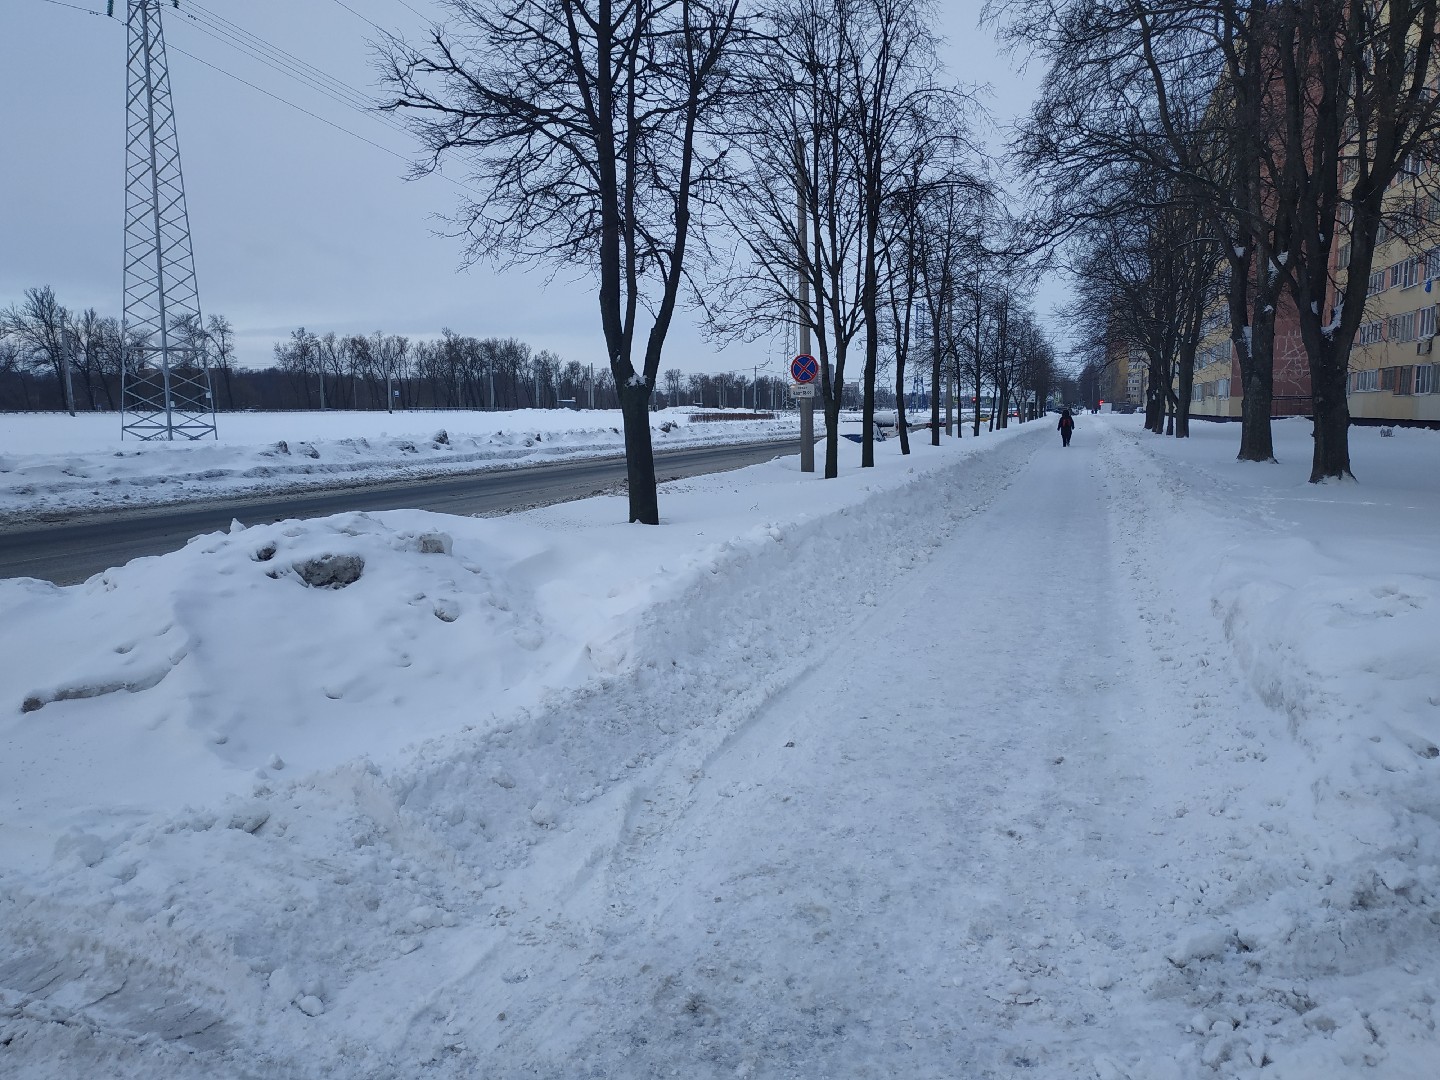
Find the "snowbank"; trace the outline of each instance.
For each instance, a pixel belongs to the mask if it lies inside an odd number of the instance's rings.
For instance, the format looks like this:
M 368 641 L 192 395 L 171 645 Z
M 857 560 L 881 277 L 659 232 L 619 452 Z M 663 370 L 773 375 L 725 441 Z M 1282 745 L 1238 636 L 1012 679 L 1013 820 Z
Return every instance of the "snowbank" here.
M 330 412 L 226 413 L 217 418 L 218 439 L 176 442 L 121 440 L 116 414 L 0 414 L 0 523 L 24 523 L 38 515 L 142 506 L 511 467 L 556 459 L 624 455 L 619 411 L 531 410 L 484 412 L 454 410 L 419 412 Z M 772 420 L 696 420 L 718 412 L 678 408 L 650 414 L 655 449 L 792 438 L 798 434 L 798 416 L 781 413 Z
M 1230 788 L 1205 798 L 1209 812 L 1234 823 L 1223 842 L 1231 850 L 1218 877 L 1211 870 L 1195 915 L 1210 921 L 1193 942 L 1177 942 L 1173 963 L 1211 955 L 1194 976 L 1195 998 L 1208 1004 L 1195 1030 L 1207 1036 L 1201 1060 L 1223 1075 L 1292 1080 L 1367 1075 L 1407 1078 L 1435 1074 L 1440 1041 L 1435 1028 L 1440 988 L 1440 688 L 1440 572 L 1432 542 L 1440 526 L 1440 436 L 1430 432 L 1351 429 L 1352 462 L 1360 483 L 1308 484 L 1309 421 L 1275 423 L 1277 466 L 1235 462 L 1235 427 L 1197 424 L 1188 443 L 1132 434 L 1147 460 L 1140 474 L 1174 500 L 1153 544 L 1172 553 L 1158 581 L 1215 618 L 1187 645 L 1198 679 L 1177 681 L 1177 707 L 1192 686 L 1197 716 L 1217 715 L 1227 695 L 1215 686 L 1233 669 L 1267 709 L 1228 736 L 1217 723 L 1208 754 L 1240 764 Z
M 712 771 L 719 798 L 783 807 L 733 750 L 755 730 L 783 730 L 806 672 L 840 680 L 825 642 L 856 641 L 926 700 L 955 699 L 945 736 L 963 745 L 971 724 L 996 737 L 1053 712 L 1116 713 L 1112 748 L 1077 729 L 1064 752 L 1006 756 L 963 790 L 936 792 L 936 815 L 960 804 L 993 820 L 991 846 L 1050 875 L 1053 904 L 1021 919 L 1008 895 L 970 896 L 976 866 L 918 863 L 902 840 L 893 855 L 907 876 L 893 888 L 870 867 L 879 913 L 837 911 L 875 934 L 877 970 L 905 921 L 938 902 L 957 906 L 954 932 L 885 983 L 853 968 L 822 973 L 824 986 L 888 985 L 900 1000 L 844 1002 L 853 1032 L 822 1027 L 835 1003 L 775 981 L 732 986 L 729 1000 L 789 993 L 772 1028 L 774 1060 L 740 1055 L 745 1075 L 803 1075 L 822 1045 L 831 1063 L 862 1042 L 853 1075 L 883 1075 L 886 1060 L 920 1061 L 916 1075 L 985 1075 L 935 1034 L 985 1024 L 1010 1051 L 996 1075 L 1145 1080 L 1433 1076 L 1440 1009 L 1440 667 L 1429 660 L 1440 637 L 1433 538 L 1440 523 L 1440 437 L 1354 431 L 1357 485 L 1305 485 L 1306 426 L 1277 424 L 1278 467 L 1235 464 L 1235 428 L 1201 425 L 1186 443 L 1153 438 L 1120 416 L 1084 418 L 1066 465 L 1096 492 L 1074 519 L 1008 537 L 1010 547 L 1055 565 L 996 585 L 985 608 L 883 637 L 870 624 L 897 585 L 923 583 L 936 554 L 979 535 L 997 498 L 1024 506 L 1033 455 L 1061 452 L 1044 424 L 900 454 L 889 440 L 865 472 L 851 443 L 838 481 L 800 475 L 795 458 L 665 485 L 661 528 L 621 525 L 616 499 L 594 499 L 488 520 L 401 511 L 231 529 L 64 589 L 27 579 L 0 583 L 0 1069 L 7 1077 L 474 1076 L 504 1068 L 558 1078 L 529 1051 L 595 1053 L 613 1075 L 734 1075 L 742 1018 L 721 1016 L 689 982 L 713 984 L 734 968 L 655 972 L 670 960 L 646 919 L 646 897 L 671 894 L 694 863 L 708 892 L 687 916 L 700 951 L 729 891 L 744 892 L 749 912 L 823 942 L 843 880 L 787 881 L 775 866 L 741 882 L 707 853 L 747 841 L 674 816 Z M 1039 634 L 1019 613 L 1065 606 L 1076 574 L 1115 580 L 1127 629 L 1097 650 L 1116 670 L 1074 666 L 1074 642 Z M 1004 715 L 965 708 L 982 690 L 943 684 L 936 654 L 992 647 L 997 681 L 1049 672 L 1067 695 Z M 609 1058 L 582 1043 L 615 1000 L 586 997 L 587 973 L 603 969 L 593 986 L 624 994 L 637 1041 L 652 1011 L 664 1029 Z M 811 811 L 863 836 L 887 785 L 914 785 L 928 763 L 915 761 Z M 845 724 L 873 726 L 896 687 L 853 686 L 854 709 L 807 733 L 846 763 Z M 989 1013 L 953 1014 L 942 986 L 962 988 L 982 961 L 1000 965 Z M 619 871 L 673 841 L 673 878 L 627 883 Z M 1103 1047 L 1080 1072 L 1023 1046 Z M 1111 762 L 1151 775 L 1086 778 Z M 1096 1027 L 1096 1015 L 1128 1018 L 1125 1034 Z M 1157 802 L 1121 797 L 1142 781 Z M 904 1019 L 871 1031 L 870 1012 Z M 1064 535 L 1089 538 L 1055 558 Z

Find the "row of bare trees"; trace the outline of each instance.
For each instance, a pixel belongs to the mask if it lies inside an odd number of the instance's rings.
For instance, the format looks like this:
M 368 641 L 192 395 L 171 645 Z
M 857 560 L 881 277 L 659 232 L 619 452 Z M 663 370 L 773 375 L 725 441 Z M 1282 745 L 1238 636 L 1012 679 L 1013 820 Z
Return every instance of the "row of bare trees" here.
M 1066 236 L 1088 293 L 1081 305 L 1096 333 L 1109 318 L 1147 352 L 1160 380 L 1157 398 L 1170 393 L 1168 363 L 1176 365 L 1181 382 L 1199 334 L 1196 311 L 1222 299 L 1243 386 L 1240 460 L 1273 461 L 1271 430 L 1276 312 L 1286 294 L 1293 303 L 1309 366 L 1315 429 L 1311 481 L 1350 477 L 1346 377 L 1382 225 L 1414 206 L 1414 193 L 1396 183 L 1422 184 L 1433 175 L 1440 125 L 1435 36 L 1440 17 L 1438 0 L 1184 0 L 991 0 L 991 12 L 1018 45 L 1041 52 L 1049 64 L 1040 98 L 1019 146 L 1022 165 L 1043 197 L 1052 235 Z M 1188 386 L 1175 391 L 1176 435 L 1184 435 Z
M 462 336 L 447 329 L 435 340 L 377 333 L 367 335 L 316 334 L 301 326 L 273 346 L 273 364 L 265 368 L 236 368 L 234 331 L 224 315 L 212 315 L 203 334 L 181 324 L 176 332 L 194 334 L 210 361 L 217 409 L 328 409 L 373 410 L 392 408 L 514 409 L 563 407 L 613 409 L 620 404 L 610 371 L 570 361 L 512 338 Z M 72 390 L 70 411 L 114 411 L 119 408 L 121 368 L 139 355 L 133 342 L 122 348 L 119 321 L 91 310 L 76 314 L 59 303 L 49 286 L 27 290 L 24 300 L 0 311 L 0 409 L 49 411 L 67 407 L 67 382 Z M 655 406 L 694 405 L 706 408 L 771 410 L 789 406 L 789 380 L 755 372 L 686 373 L 671 367 L 652 401 Z M 861 393 L 854 382 L 845 387 L 845 407 L 859 409 Z M 882 405 L 893 405 L 893 395 L 882 393 Z
M 970 130 L 975 108 L 970 96 L 944 81 L 937 59 L 936 10 L 927 0 L 779 0 L 761 5 L 740 0 L 445 0 L 449 15 L 420 40 L 379 42 L 387 109 L 406 117 L 426 149 L 418 174 L 453 165 L 475 194 L 462 200 L 452 219 L 468 258 L 589 269 L 598 281 L 599 321 L 625 421 L 631 521 L 659 522 L 647 412 L 660 378 L 663 349 L 677 306 L 688 293 L 718 337 L 751 339 L 799 329 L 814 337 L 826 422 L 825 476 L 838 475 L 839 414 L 846 385 L 858 382 L 865 421 L 862 465 L 873 465 L 872 423 L 887 369 L 902 403 L 909 362 L 928 361 L 937 391 L 946 357 L 958 364 L 966 291 L 976 278 L 1002 277 L 1012 244 Z M 977 288 L 984 308 L 1007 289 Z M 916 337 L 923 311 L 930 339 Z
M 0 310 L 0 407 L 16 409 L 63 409 L 73 415 L 78 411 L 114 411 L 120 407 L 123 372 L 134 372 L 141 359 L 142 340 L 124 333 L 118 318 L 100 315 L 93 307 L 77 312 L 60 303 L 51 286 L 28 288 L 22 300 Z M 234 358 L 233 331 L 224 316 L 212 316 L 203 328 L 192 322 L 178 322 L 172 331 L 178 338 L 192 342 L 209 356 L 210 366 L 228 380 Z
M 236 368 L 234 330 L 224 315 L 211 315 L 203 329 L 182 322 L 173 329 L 178 336 L 193 339 L 211 366 L 216 408 L 492 408 L 557 407 L 566 401 L 613 409 L 619 400 L 608 372 L 597 373 L 514 339 L 465 337 L 446 330 L 434 341 L 393 335 L 317 335 L 300 327 L 274 346 L 274 366 L 262 369 Z M 125 339 L 118 320 L 89 309 L 76 313 L 60 303 L 50 286 L 28 289 L 21 301 L 0 310 L 0 407 L 23 410 L 64 408 L 68 411 L 116 411 L 120 406 L 123 373 L 139 361 L 138 341 Z

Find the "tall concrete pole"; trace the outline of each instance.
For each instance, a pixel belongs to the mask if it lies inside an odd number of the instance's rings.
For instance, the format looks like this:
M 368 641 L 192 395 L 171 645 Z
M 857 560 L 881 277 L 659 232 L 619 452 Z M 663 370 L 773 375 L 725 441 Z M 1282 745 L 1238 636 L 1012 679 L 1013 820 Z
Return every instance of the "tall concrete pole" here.
M 809 312 L 810 297 L 807 264 L 807 238 L 808 228 L 805 192 L 807 173 L 803 140 L 796 140 L 797 192 L 797 221 L 799 296 L 799 353 L 810 354 L 811 344 Z M 814 435 L 814 396 L 800 398 L 801 441 L 800 452 L 802 472 L 815 472 Z

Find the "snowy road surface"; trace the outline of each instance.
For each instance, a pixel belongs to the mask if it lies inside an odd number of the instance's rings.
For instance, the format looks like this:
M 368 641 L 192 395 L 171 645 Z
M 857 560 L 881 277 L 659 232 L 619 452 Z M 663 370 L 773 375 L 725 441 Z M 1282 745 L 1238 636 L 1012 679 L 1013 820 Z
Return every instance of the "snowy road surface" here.
M 715 477 L 683 482 L 661 497 L 669 525 L 624 540 L 674 545 L 678 533 L 727 539 L 639 556 L 675 580 L 629 614 L 624 634 L 582 627 L 585 678 L 554 658 L 546 595 L 525 590 L 563 562 L 526 539 L 502 576 L 504 521 L 456 525 L 453 556 L 494 568 L 506 618 L 533 613 L 535 666 L 550 665 L 547 688 L 518 708 L 464 687 L 444 664 L 424 676 L 461 689 L 426 698 L 399 676 L 377 696 L 421 726 L 441 707 L 469 718 L 403 751 L 357 755 L 283 783 L 279 754 L 225 799 L 168 807 L 128 792 L 122 814 L 77 814 L 48 869 L 17 861 L 0 892 L 0 1063 L 11 1077 L 791 1077 L 1112 1080 L 1415 1078 L 1437 1076 L 1436 678 L 1422 664 L 1394 674 L 1382 727 L 1349 699 L 1382 685 L 1296 676 L 1306 657 L 1281 583 L 1286 568 L 1327 566 L 1293 532 L 1296 514 L 1321 513 L 1307 485 L 1224 488 L 1223 454 L 1197 465 L 1142 444 L 1125 418 L 1085 418 L 1069 450 L 1043 424 L 885 462 L 885 484 L 860 476 L 824 485 L 834 505 L 742 530 L 700 517 L 685 493 L 767 514 L 799 498 L 783 463 L 756 467 L 754 486 Z M 1353 643 L 1393 625 L 1435 643 L 1434 574 L 1398 533 L 1376 580 L 1338 576 L 1306 598 Z M 134 572 L 240 575 L 286 535 L 277 525 L 217 537 Z M 376 545 L 444 519 L 375 515 L 339 532 Z M 225 673 L 176 599 L 177 626 L 193 635 L 168 688 L 193 661 Z M 1372 525 L 1416 509 L 1382 487 L 1363 490 Z M 544 533 L 592 526 L 573 503 L 530 515 Z M 57 723 L 91 702 L 55 695 L 22 721 Z M 464 584 L 458 601 L 426 633 L 468 626 Z M 390 568 L 402 611 L 420 571 Z M 286 588 L 257 569 L 256 589 Z

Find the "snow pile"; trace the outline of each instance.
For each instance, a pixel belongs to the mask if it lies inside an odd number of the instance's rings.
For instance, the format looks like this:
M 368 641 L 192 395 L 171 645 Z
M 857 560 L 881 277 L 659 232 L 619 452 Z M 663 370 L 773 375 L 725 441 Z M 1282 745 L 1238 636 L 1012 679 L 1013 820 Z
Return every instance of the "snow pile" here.
M 623 455 L 622 420 L 619 411 L 521 410 L 504 412 L 453 411 L 382 413 L 291 412 L 222 414 L 218 419 L 219 440 L 169 442 L 121 440 L 116 414 L 6 414 L 0 417 L 0 523 L 29 521 L 38 515 L 164 504 L 192 500 L 421 477 L 529 464 L 556 459 Z M 655 449 L 792 438 L 798 433 L 798 415 L 781 413 L 773 419 L 695 420 L 724 413 L 678 408 L 650 414 Z
M 1436 570 L 1428 547 L 1440 521 L 1440 437 L 1355 432 L 1357 470 L 1383 480 L 1315 489 L 1303 482 L 1306 427 L 1277 424 L 1281 468 L 1233 463 L 1235 428 L 1202 426 L 1183 444 L 1139 433 L 1137 417 L 1084 417 L 1068 450 L 1043 423 L 938 447 L 879 444 L 873 471 L 846 442 L 840 480 L 801 476 L 795 458 L 664 486 L 662 528 L 622 525 L 623 501 L 607 496 L 489 520 L 400 511 L 233 529 L 64 589 L 25 579 L 0 582 L 0 1046 L 6 1078 L 277 1076 L 1033 1076 L 1053 1080 L 1327 1080 L 1432 1076 L 1440 1015 L 1440 756 L 1436 756 Z
M 1210 798 L 1210 812 L 1237 824 L 1220 842 L 1233 848 L 1235 864 L 1194 899 L 1197 915 L 1213 920 L 1176 943 L 1169 959 L 1188 973 L 1193 960 L 1202 960 L 1192 986 L 1208 1006 L 1191 1027 L 1206 1038 L 1201 1061 L 1228 1075 L 1295 1079 L 1364 1075 L 1419 1077 L 1436 1071 L 1440 986 L 1440 695 L 1440 579 L 1431 538 L 1440 519 L 1440 438 L 1429 432 L 1405 432 L 1403 440 L 1385 440 L 1373 429 L 1352 429 L 1352 453 L 1362 484 L 1309 485 L 1302 481 L 1311 446 L 1307 421 L 1276 424 L 1278 468 L 1234 463 L 1232 429 L 1201 426 L 1190 446 L 1141 437 L 1157 486 L 1173 488 L 1178 503 L 1160 542 L 1194 554 L 1204 575 L 1193 585 L 1197 609 L 1207 598 L 1225 645 L 1268 713 L 1211 731 L 1215 752 L 1251 766 L 1233 788 Z M 1205 712 L 1231 696 L 1214 688 L 1228 664 L 1204 682 Z M 1224 660 L 1213 643 L 1200 649 L 1202 663 Z

